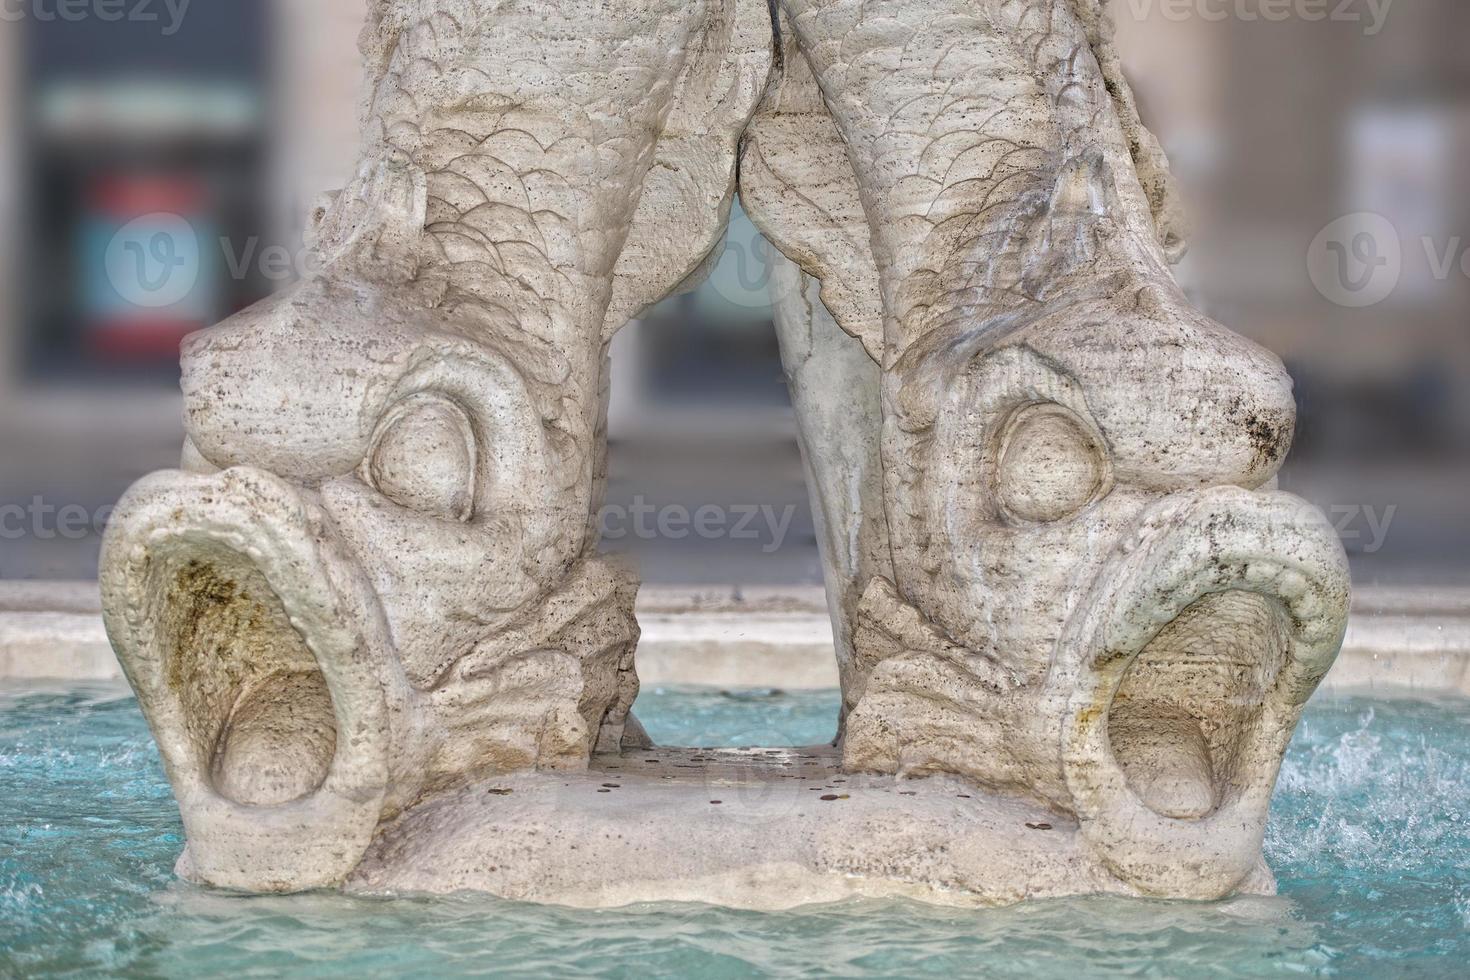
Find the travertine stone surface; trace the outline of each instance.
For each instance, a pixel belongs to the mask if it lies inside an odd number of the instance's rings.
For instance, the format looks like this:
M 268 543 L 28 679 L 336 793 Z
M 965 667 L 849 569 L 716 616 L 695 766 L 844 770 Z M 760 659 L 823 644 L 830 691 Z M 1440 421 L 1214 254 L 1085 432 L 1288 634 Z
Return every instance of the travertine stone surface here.
M 379 824 L 423 797 L 487 772 L 585 767 L 592 751 L 640 738 L 627 713 L 637 692 L 633 577 L 596 556 L 591 528 L 602 471 L 607 326 L 681 285 L 719 241 L 734 189 L 736 146 L 772 63 L 765 4 L 572 1 L 520 4 L 492 0 L 386 1 L 374 4 L 362 39 L 369 75 L 361 166 L 351 183 L 313 216 L 322 270 L 292 290 L 192 339 L 184 352 L 188 472 L 156 474 L 130 492 L 113 522 L 101 573 L 110 635 L 161 744 L 190 838 L 180 869 L 203 882 L 249 889 L 286 890 L 338 883 L 354 868 Z
M 797 417 L 822 558 L 838 668 L 844 694 L 843 719 L 861 688 L 865 672 L 858 665 L 852 637 L 863 587 L 876 577 L 893 578 L 882 492 L 883 473 L 878 441 L 882 429 L 881 372 L 862 345 L 845 334 L 820 299 L 821 285 L 784 257 L 776 256 L 772 277 L 772 294 L 778 298 L 773 313 L 788 385 Z
M 852 633 L 854 669 L 844 673 L 844 764 L 855 771 L 960 773 L 992 791 L 1038 799 L 1077 817 L 1088 848 L 1119 878 L 1147 893 L 1210 898 L 1235 890 L 1256 863 L 1276 770 L 1301 708 L 1339 650 L 1349 601 L 1344 556 L 1326 521 L 1299 501 L 1268 489 L 1290 445 L 1294 416 L 1290 381 L 1276 358 L 1192 310 L 1167 269 L 1182 237 L 1158 146 L 1141 128 L 1096 5 L 1085 0 L 978 0 L 877 4 L 853 0 L 786 0 L 782 5 L 787 71 L 752 123 L 741 187 L 752 219 L 808 273 L 822 280 L 831 314 L 881 365 L 881 502 L 892 573 L 839 583 L 861 592 Z M 803 436 L 819 470 L 856 454 L 807 412 Z M 869 241 L 880 306 L 845 286 L 855 242 Z M 851 171 L 835 153 L 807 163 L 838 140 Z
M 1259 848 L 1275 772 L 1303 705 L 1340 647 L 1348 600 L 1345 559 L 1324 519 L 1273 487 L 1295 422 L 1290 382 L 1276 358 L 1192 310 L 1167 270 L 1184 237 L 1163 154 L 1141 122 L 1094 0 L 376 0 L 361 38 L 368 74 L 358 172 L 312 216 L 320 269 L 295 288 L 191 339 L 183 352 L 188 439 L 181 470 L 147 477 L 121 503 L 104 547 L 102 583 L 108 630 L 159 743 L 189 835 L 179 871 L 195 881 L 249 890 L 479 888 L 518 898 L 592 905 L 675 897 L 770 908 L 855 894 L 905 894 L 964 904 L 1093 891 L 1203 898 L 1271 887 Z M 790 260 L 777 270 L 779 331 L 815 495 L 844 699 L 839 747 L 807 758 L 657 760 L 634 717 L 634 576 L 597 555 L 592 525 L 605 476 L 608 339 L 642 308 L 697 281 L 713 260 L 738 182 L 747 211 Z M 807 777 L 863 788 L 829 803 L 754 807 L 733 831 L 702 789 L 769 795 L 804 764 Z M 597 780 L 627 765 L 649 767 L 613 806 Z
M 979 793 L 963 779 L 944 775 L 912 780 L 843 772 L 837 751 L 824 747 L 781 749 L 653 749 L 596 757 L 587 773 L 517 773 L 441 795 L 384 828 L 345 888 L 367 894 L 485 891 L 513 899 L 582 907 L 603 907 L 650 901 L 697 901 L 766 911 L 853 898 L 899 897 L 958 907 L 993 906 L 1081 892 L 1135 896 L 1140 893 L 1099 864 L 1072 819 L 1031 801 Z M 1263 863 L 1239 886 L 1242 893 L 1271 894 L 1274 881 Z M 614 841 L 617 845 L 587 846 L 588 841 Z

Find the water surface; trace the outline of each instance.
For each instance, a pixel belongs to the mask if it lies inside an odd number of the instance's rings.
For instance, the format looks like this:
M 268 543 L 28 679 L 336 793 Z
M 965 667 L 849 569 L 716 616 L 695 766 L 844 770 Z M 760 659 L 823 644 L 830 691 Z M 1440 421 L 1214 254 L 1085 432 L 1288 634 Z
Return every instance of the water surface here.
M 921 976 L 1077 977 L 1105 974 L 1175 977 L 1204 975 L 1465 976 L 1470 969 L 1470 710 L 1463 704 L 1396 703 L 1351 699 L 1313 703 L 1282 770 L 1267 838 L 1267 853 L 1281 880 L 1281 897 L 1198 904 L 1095 898 L 1046 901 L 981 912 L 938 909 L 906 902 L 852 902 L 772 915 L 666 903 L 599 912 L 532 906 L 483 897 L 372 899 L 325 893 L 280 897 L 242 897 L 179 884 L 170 871 L 183 842 L 178 816 L 149 734 L 130 695 L 115 687 L 0 689 L 0 976 L 129 975 L 175 977 L 215 975 L 612 977 Z M 836 693 L 649 689 L 636 710 L 655 739 L 667 744 L 724 745 L 813 744 L 832 737 Z

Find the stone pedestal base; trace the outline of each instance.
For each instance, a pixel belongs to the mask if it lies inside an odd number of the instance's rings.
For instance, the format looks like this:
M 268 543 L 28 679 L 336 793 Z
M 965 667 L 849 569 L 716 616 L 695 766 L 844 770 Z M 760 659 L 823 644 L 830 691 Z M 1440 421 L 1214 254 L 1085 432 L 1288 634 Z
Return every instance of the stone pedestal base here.
M 385 827 L 345 887 L 352 892 L 486 892 L 510 899 L 584 907 L 613 907 L 648 901 L 688 901 L 770 911 L 855 897 L 902 897 L 955 906 L 1000 905 L 1027 899 L 1093 893 L 1138 894 L 1108 873 L 1087 851 L 1073 820 L 1025 802 L 989 796 L 948 776 L 909 780 L 842 773 L 835 750 L 822 747 L 798 749 L 658 749 L 597 757 L 587 773 L 530 773 L 497 778 L 430 801 Z M 1273 894 L 1275 885 L 1264 866 L 1239 889 L 1244 893 Z

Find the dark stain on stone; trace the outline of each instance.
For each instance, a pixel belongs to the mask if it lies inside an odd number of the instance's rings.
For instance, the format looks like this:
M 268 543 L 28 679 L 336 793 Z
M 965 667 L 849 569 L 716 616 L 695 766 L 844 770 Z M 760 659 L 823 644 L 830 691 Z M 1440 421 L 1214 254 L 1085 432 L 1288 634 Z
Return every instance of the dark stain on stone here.
M 1244 423 L 1257 463 L 1265 463 L 1284 456 L 1286 451 L 1287 430 L 1282 426 L 1253 412 Z
M 259 612 L 246 596 L 242 595 L 236 582 L 223 577 L 210 565 L 197 561 L 191 561 L 176 575 L 174 599 L 188 611 L 181 616 L 188 631 L 186 645 L 191 648 L 200 640 L 199 631 L 206 618 L 206 614 L 216 610 L 236 627 L 255 626 Z M 188 682 L 184 671 L 193 664 L 176 653 L 168 658 L 166 682 L 174 691 L 182 691 Z

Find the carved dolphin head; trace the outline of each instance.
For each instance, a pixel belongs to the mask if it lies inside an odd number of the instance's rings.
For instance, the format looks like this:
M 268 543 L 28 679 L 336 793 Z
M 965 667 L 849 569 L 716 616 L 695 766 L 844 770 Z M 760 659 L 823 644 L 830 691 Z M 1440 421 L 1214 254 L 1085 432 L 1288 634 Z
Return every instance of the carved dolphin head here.
M 183 353 L 187 444 L 184 470 L 151 475 L 126 494 L 109 529 L 101 565 L 109 632 L 157 738 L 181 807 L 190 843 L 180 869 L 200 881 L 255 890 L 289 890 L 339 882 L 354 867 L 377 826 L 420 795 L 486 772 L 585 765 L 600 736 L 616 748 L 636 690 L 631 576 L 585 554 L 592 488 L 591 415 L 562 388 L 569 367 L 548 353 L 484 331 L 466 315 L 426 305 L 420 292 L 342 274 L 339 267 L 191 339 Z
M 1122 271 L 986 323 L 934 332 L 908 350 L 889 374 L 890 405 L 883 446 L 895 581 L 870 588 L 858 649 L 871 673 L 846 729 L 848 761 L 859 768 L 958 771 L 1002 790 L 1034 796 L 1076 816 L 1104 863 L 1144 891 L 1212 896 L 1230 892 L 1254 869 L 1277 767 L 1301 708 L 1337 652 L 1345 624 L 1349 582 L 1342 550 L 1326 521 L 1305 503 L 1270 488 L 1290 445 L 1295 413 L 1290 381 L 1276 357 L 1192 310 L 1171 283 Z

